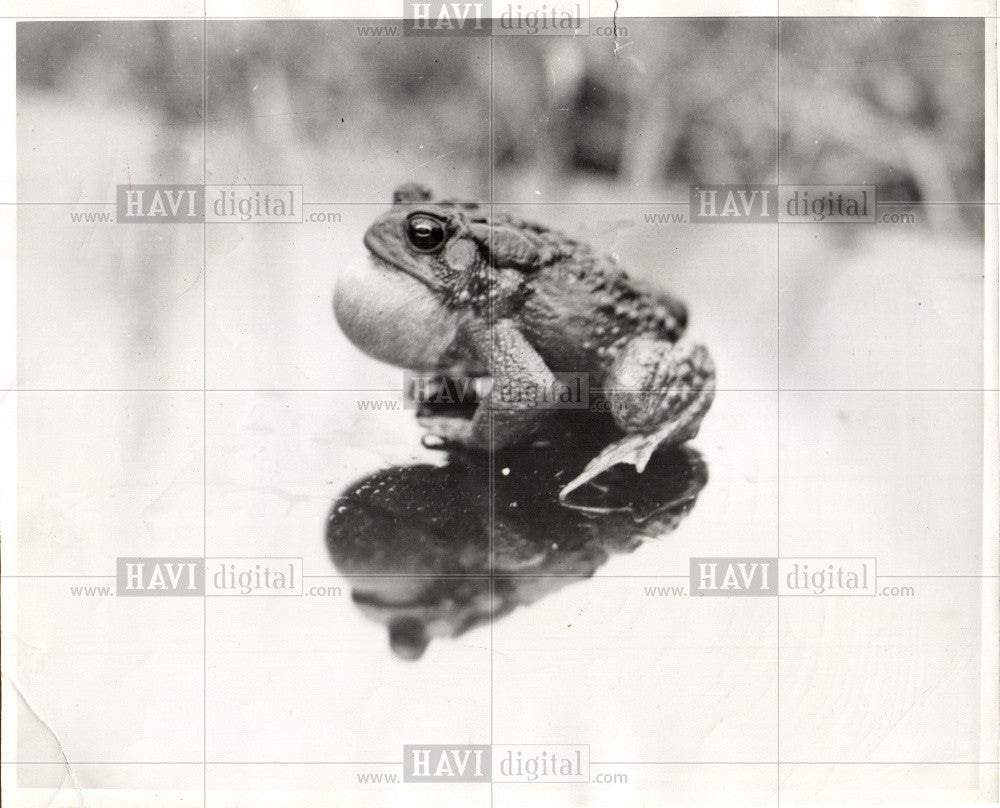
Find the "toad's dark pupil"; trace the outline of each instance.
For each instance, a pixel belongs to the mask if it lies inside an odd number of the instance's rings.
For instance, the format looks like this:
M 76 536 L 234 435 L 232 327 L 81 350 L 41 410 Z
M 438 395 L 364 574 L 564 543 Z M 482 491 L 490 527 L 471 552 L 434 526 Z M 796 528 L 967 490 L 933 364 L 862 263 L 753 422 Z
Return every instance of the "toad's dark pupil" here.
M 407 221 L 406 230 L 408 240 L 415 249 L 422 251 L 432 251 L 438 249 L 445 241 L 445 230 L 443 224 L 438 220 L 428 216 L 414 216 Z

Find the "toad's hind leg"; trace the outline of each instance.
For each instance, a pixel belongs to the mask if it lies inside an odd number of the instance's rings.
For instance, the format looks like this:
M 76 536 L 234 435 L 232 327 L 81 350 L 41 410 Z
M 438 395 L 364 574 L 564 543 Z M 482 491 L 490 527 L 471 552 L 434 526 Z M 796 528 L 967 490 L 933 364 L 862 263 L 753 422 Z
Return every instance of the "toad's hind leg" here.
M 617 426 L 628 434 L 606 448 L 588 464 L 584 471 L 560 491 L 561 498 L 611 467 L 621 463 L 631 464 L 641 473 L 658 447 L 680 444 L 696 436 L 701 423 L 715 396 L 715 369 L 707 350 L 702 346 L 684 341 L 673 343 L 647 336 L 640 336 L 632 340 L 623 350 L 610 369 L 605 384 L 605 394 Z

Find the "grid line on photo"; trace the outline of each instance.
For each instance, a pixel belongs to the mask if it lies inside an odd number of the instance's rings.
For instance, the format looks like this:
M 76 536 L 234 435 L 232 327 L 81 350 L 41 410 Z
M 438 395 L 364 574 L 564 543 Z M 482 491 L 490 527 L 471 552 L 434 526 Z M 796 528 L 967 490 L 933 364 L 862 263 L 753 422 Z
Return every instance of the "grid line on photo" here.
M 203 406 L 202 462 L 203 512 L 203 557 L 208 559 L 208 436 L 207 432 L 208 412 L 208 240 L 207 223 L 202 223 L 203 270 L 203 317 L 203 352 L 202 356 L 203 386 L 202 400 Z M 202 597 L 203 691 L 202 707 L 203 733 L 203 755 L 202 766 L 203 808 L 208 807 L 208 598 Z M 207 185 L 208 177 L 208 27 L 207 0 L 204 0 L 203 9 L 202 38 L 202 186 Z
M 902 760 L 797 760 L 785 758 L 781 760 L 781 765 L 864 766 L 913 766 L 920 765 L 963 766 L 1000 766 L 1000 761 L 958 760 L 952 761 L 930 760 Z M 668 760 L 591 760 L 590 765 L 641 765 L 656 766 L 691 765 L 777 766 L 778 760 L 706 760 L 672 759 Z M 402 766 L 404 761 L 314 760 L 208 760 L 207 765 L 359 765 Z M 84 761 L 70 760 L 64 765 L 181 765 L 188 766 L 203 765 L 203 760 L 183 761 L 172 760 L 160 761 L 135 761 L 129 760 L 107 761 Z M 49 761 L 3 761 L 0 765 L 14 766 L 21 765 L 59 765 Z
M 555 207 L 571 207 L 575 206 L 596 207 L 606 206 L 623 207 L 635 207 L 690 206 L 690 201 L 653 199 L 636 201 L 619 200 L 615 201 L 592 200 L 587 202 L 555 200 L 487 200 L 467 199 L 466 203 L 480 206 Z M 1000 202 L 992 202 L 984 200 L 946 201 L 920 200 L 907 201 L 877 200 L 875 205 L 897 207 L 922 207 L 945 206 L 970 207 L 996 207 Z M 115 207 L 117 203 L 113 201 L 0 201 L 0 206 L 30 207 L 35 206 L 64 206 L 68 207 L 89 206 Z M 345 205 L 384 208 L 387 203 L 380 201 L 352 200 L 333 200 L 329 201 L 302 201 L 303 207 Z M 226 223 L 209 221 L 206 225 Z
M 400 394 L 399 388 L 366 389 L 362 390 L 346 388 L 65 388 L 0 388 L 0 394 L 15 393 L 85 393 L 97 394 L 130 393 L 173 394 L 180 393 L 234 393 L 241 394 L 264 393 L 312 394 L 373 393 Z M 816 393 L 892 394 L 910 393 L 945 394 L 983 394 L 1000 393 L 1000 388 L 837 388 L 833 387 L 801 388 L 781 387 L 779 392 Z M 720 387 L 715 390 L 721 393 L 778 393 L 780 388 L 758 387 Z M 615 388 L 621 392 L 645 393 L 643 389 Z M 684 391 L 689 389 L 679 385 L 675 390 Z
M 775 222 L 776 234 L 775 270 L 776 274 L 775 329 L 776 335 L 776 420 L 775 463 L 776 484 L 775 489 L 776 543 L 776 556 L 781 558 L 781 384 L 782 380 L 781 367 L 781 224 L 780 220 Z M 776 805 L 780 808 L 782 793 L 781 758 L 781 728 L 782 722 L 781 699 L 781 594 L 779 590 L 775 599 L 775 676 L 776 680 L 775 707 Z M 780 0 L 776 0 L 775 37 L 775 182 L 781 186 L 781 29 Z
M 54 21 L 91 21 L 95 20 L 138 21 L 163 20 L 164 16 L 108 16 L 102 17 L 60 14 L 47 16 L 0 15 L 0 19 Z M 282 18 L 247 15 L 213 15 L 209 18 L 214 21 L 271 21 Z M 312 16 L 293 17 L 297 20 L 308 21 L 349 21 L 368 22 L 371 17 L 354 17 L 337 15 L 328 17 Z M 171 18 L 180 21 L 197 21 L 208 16 L 206 12 L 201 15 L 178 16 Z M 740 15 L 739 19 L 748 20 L 758 19 L 769 20 L 775 19 L 774 15 Z M 628 17 L 629 20 L 661 20 L 665 18 L 682 19 L 667 15 L 658 17 Z M 975 19 L 998 19 L 997 15 L 976 15 L 967 15 Z M 855 19 L 860 15 L 849 15 L 841 19 Z M 918 19 L 931 19 L 925 16 Z
M 367 574 L 350 574 L 350 579 L 366 580 L 396 579 L 415 580 L 481 580 L 492 577 L 487 573 L 442 573 L 438 574 L 424 573 L 371 573 Z M 896 573 L 890 574 L 878 573 L 877 579 L 917 579 L 940 580 L 958 579 L 987 580 L 1000 579 L 1000 573 Z M 32 573 L 11 573 L 0 575 L 1 580 L 90 579 L 115 580 L 115 574 Z M 691 574 L 656 574 L 652 573 L 614 574 L 601 574 L 592 576 L 592 580 L 630 580 L 689 579 Z M 537 573 L 506 571 L 492 576 L 507 579 L 553 579 L 582 580 L 580 574 L 566 573 Z M 304 580 L 342 580 L 349 576 L 317 574 L 302 576 Z M 778 556 L 776 560 L 804 558 L 801 556 Z
M 489 742 L 492 746 L 494 739 L 495 713 L 495 635 L 494 628 L 496 607 L 495 574 L 496 504 L 496 489 L 495 482 L 496 458 L 493 411 L 489 412 L 489 435 L 487 473 L 488 540 L 489 600 L 489 708 L 490 712 L 489 729 Z M 491 34 L 489 38 L 489 92 L 488 115 L 488 178 L 489 210 L 491 222 L 494 214 L 495 174 L 495 85 L 496 78 L 494 38 Z M 495 316 L 492 295 L 488 310 L 489 347 L 490 357 L 489 364 L 491 375 L 494 375 L 494 328 Z M 491 808 L 495 797 L 495 785 L 491 779 L 489 787 Z M 494 229 L 490 228 L 489 233 L 491 253 L 493 249 Z

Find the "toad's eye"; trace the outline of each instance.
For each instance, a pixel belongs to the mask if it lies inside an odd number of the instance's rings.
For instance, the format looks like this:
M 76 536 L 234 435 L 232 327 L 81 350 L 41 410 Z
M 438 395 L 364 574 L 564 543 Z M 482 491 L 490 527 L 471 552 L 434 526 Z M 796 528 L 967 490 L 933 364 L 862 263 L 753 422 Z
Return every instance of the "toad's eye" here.
M 424 214 L 415 214 L 408 218 L 405 225 L 405 230 L 407 238 L 412 247 L 421 252 L 432 252 L 437 250 L 444 244 L 446 237 L 445 225 L 437 218 Z

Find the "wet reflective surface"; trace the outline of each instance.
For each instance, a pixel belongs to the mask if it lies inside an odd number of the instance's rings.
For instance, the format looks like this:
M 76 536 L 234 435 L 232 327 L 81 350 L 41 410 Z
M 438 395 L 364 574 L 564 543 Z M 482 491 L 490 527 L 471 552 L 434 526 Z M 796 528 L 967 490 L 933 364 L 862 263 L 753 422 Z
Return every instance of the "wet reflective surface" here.
M 434 637 L 457 637 L 472 628 L 539 601 L 566 586 L 589 577 L 614 554 L 634 552 L 648 539 L 664 539 L 691 510 L 708 479 L 707 466 L 698 452 L 686 446 L 658 452 L 641 476 L 629 467 L 619 465 L 560 504 L 557 493 L 607 437 L 598 430 L 497 454 L 493 457 L 465 452 L 451 452 L 445 465 L 391 466 L 355 482 L 334 501 L 327 524 L 327 543 L 335 565 L 351 582 L 353 603 L 369 618 L 387 626 L 391 650 L 404 659 L 418 659 Z

